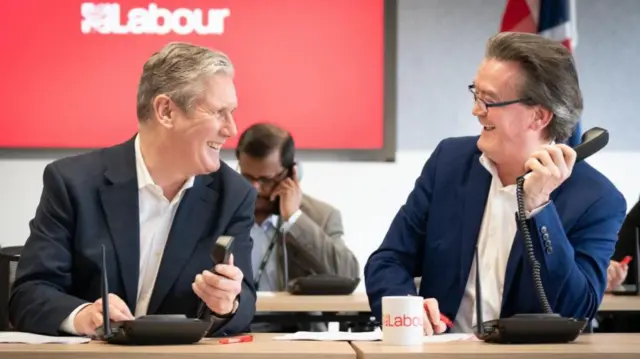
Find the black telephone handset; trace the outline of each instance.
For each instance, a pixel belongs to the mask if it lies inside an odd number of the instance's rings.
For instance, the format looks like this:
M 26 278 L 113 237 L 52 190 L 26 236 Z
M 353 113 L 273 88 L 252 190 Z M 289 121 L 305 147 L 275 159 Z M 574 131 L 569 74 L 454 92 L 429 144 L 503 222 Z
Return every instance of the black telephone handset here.
M 131 320 L 115 322 L 110 321 L 109 308 L 109 289 L 107 273 L 106 253 L 105 246 L 102 244 L 101 293 L 103 308 L 103 325 L 96 330 L 96 337 L 110 344 L 133 345 L 176 345 L 196 343 L 202 339 L 210 326 L 210 323 L 199 319 L 188 318 L 183 314 L 171 315 L 147 315 Z
M 577 154 L 576 163 L 583 160 L 599 151 L 605 147 L 608 143 L 609 139 L 609 134 L 607 130 L 598 127 L 594 127 L 584 133 L 581 139 L 581 143 L 577 145 L 574 149 Z
M 476 280 L 476 313 L 477 323 L 475 331 L 476 337 L 486 342 L 509 344 L 567 343 L 575 340 L 582 332 L 588 323 L 588 318 L 566 318 L 554 313 L 549 303 L 541 280 L 540 269 L 540 264 L 535 256 L 533 242 L 529 231 L 524 204 L 524 175 L 517 178 L 516 191 L 518 206 L 518 224 L 524 238 L 525 252 L 531 264 L 536 293 L 544 313 L 536 313 L 516 314 L 511 317 L 482 322 L 482 305 L 480 280 Z M 584 132 L 581 143 L 575 147 L 576 155 L 576 163 L 598 152 L 608 144 L 609 136 L 607 130 L 597 127 Z M 478 264 L 476 266 L 476 278 L 480 278 Z M 476 264 L 478 263 L 478 253 L 476 248 Z
M 231 253 L 232 244 L 233 244 L 234 237 L 230 236 L 220 236 L 216 241 L 211 251 L 211 258 L 214 264 L 228 264 Z
M 218 237 L 211 250 L 210 255 L 214 268 L 218 264 L 228 264 L 232 252 L 231 250 L 234 239 L 235 238 L 231 236 L 227 236 L 223 235 L 223 236 Z M 211 322 L 211 314 L 204 302 L 200 300 L 197 317 L 202 319 L 206 322 Z M 214 269 L 212 269 L 213 272 L 219 275 Z
M 280 196 L 276 196 L 276 197 L 272 203 L 272 211 L 274 215 L 280 215 Z M 286 169 L 287 171 L 286 178 L 292 178 L 294 174 L 293 169 L 295 165 L 295 163 L 287 168 Z

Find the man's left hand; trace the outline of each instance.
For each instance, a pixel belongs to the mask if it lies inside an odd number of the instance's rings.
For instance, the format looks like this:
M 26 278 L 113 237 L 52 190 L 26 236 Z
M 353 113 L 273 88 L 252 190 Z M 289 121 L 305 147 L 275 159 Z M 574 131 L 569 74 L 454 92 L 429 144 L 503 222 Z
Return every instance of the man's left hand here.
M 195 281 L 191 284 L 196 295 L 203 300 L 203 301 L 213 313 L 221 316 L 232 314 L 234 309 L 236 300 L 241 291 L 243 274 L 241 270 L 233 265 L 233 255 L 229 256 L 229 264 L 218 264 L 215 268 L 216 274 L 209 271 L 204 271 L 196 276 Z
M 551 193 L 570 176 L 576 159 L 576 154 L 575 150 L 568 146 L 563 144 L 545 145 L 541 149 L 534 152 L 525 164 L 525 169 L 533 171 L 526 178 L 524 184 L 525 209 L 530 212 L 548 202 L 550 198 Z
M 292 175 L 283 180 L 271 194 L 271 200 L 274 200 L 276 196 L 280 196 L 280 213 L 283 219 L 286 221 L 300 208 L 302 197 L 302 193 L 299 182 L 297 170 L 297 166 L 294 166 Z

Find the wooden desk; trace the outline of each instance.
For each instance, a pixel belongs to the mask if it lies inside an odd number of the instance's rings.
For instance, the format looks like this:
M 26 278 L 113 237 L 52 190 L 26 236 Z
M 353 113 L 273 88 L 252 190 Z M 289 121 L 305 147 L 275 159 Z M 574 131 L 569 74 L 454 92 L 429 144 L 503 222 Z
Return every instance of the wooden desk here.
M 603 299 L 603 301 L 599 309 L 601 311 L 636 311 L 640 312 L 640 296 L 615 296 L 610 294 L 606 294 Z
M 433 359 L 463 358 L 520 359 L 542 358 L 547 359 L 561 358 L 566 359 L 570 358 L 581 359 L 587 358 L 604 359 L 640 358 L 640 334 L 585 334 L 573 343 L 550 345 L 509 345 L 489 344 L 478 341 L 465 341 L 445 343 L 432 343 L 416 347 L 386 346 L 379 342 L 353 342 L 352 345 L 356 352 L 358 359 L 386 359 L 391 357 L 395 359 L 424 358 Z
M 291 295 L 285 292 L 270 293 L 266 292 L 259 292 L 257 300 L 257 312 L 264 312 L 369 312 L 370 309 L 366 293 L 362 292 L 357 292 L 351 295 L 345 296 L 301 296 Z M 604 298 L 600 310 L 603 311 L 640 311 L 640 297 L 624 296 L 615 296 L 607 294 Z
M 341 296 L 342 295 L 332 296 L 313 296 L 291 295 L 285 292 L 278 292 L 274 293 L 266 292 L 259 292 L 257 298 L 257 312 L 370 312 L 370 309 L 366 293 L 362 292 L 357 292 L 351 295 Z
M 274 334 L 255 334 L 254 342 L 223 345 L 218 343 L 218 339 L 206 339 L 197 344 L 180 346 L 141 346 L 135 347 L 112 345 L 96 342 L 85 344 L 64 345 L 58 344 L 35 345 L 17 344 L 0 344 L 0 358 L 5 359 L 104 359 L 140 359 L 144 358 L 163 359 L 197 358 L 216 359 L 262 359 L 297 358 L 302 357 L 310 359 L 355 359 L 355 353 L 348 343 L 342 342 L 272 341 Z

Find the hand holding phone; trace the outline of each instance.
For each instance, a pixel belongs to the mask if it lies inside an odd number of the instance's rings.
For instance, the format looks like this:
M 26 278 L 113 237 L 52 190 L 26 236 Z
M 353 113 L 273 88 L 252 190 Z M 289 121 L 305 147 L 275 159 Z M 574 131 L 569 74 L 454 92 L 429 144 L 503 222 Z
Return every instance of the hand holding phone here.
M 546 145 L 533 153 L 530 158 L 526 161 L 525 167 L 532 172 L 525 177 L 524 188 L 524 196 L 525 208 L 529 213 L 548 202 L 552 192 L 558 187 L 570 176 L 577 157 L 576 151 L 572 148 L 564 144 L 559 144 L 555 145 Z
M 232 314 L 237 308 L 237 298 L 241 291 L 243 277 L 243 273 L 239 268 L 234 266 L 231 248 L 233 241 L 233 237 L 226 236 L 219 237 L 211 251 L 211 258 L 215 267 L 210 271 L 206 270 L 196 276 L 194 283 L 191 284 L 194 292 L 207 306 L 212 312 L 219 316 Z
M 300 208 L 302 197 L 302 192 L 300 187 L 298 174 L 296 164 L 290 169 L 286 178 L 282 180 L 271 194 L 271 199 L 274 204 L 274 214 L 279 215 L 286 221 Z

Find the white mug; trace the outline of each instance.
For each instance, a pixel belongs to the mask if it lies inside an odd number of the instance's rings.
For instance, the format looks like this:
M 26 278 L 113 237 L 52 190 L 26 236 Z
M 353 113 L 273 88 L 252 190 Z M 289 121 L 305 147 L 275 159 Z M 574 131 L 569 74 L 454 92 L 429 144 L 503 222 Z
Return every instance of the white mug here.
M 405 346 L 422 345 L 424 336 L 423 322 L 425 313 L 423 304 L 424 300 L 421 296 L 389 296 L 382 298 L 382 328 L 383 344 L 388 345 L 398 345 Z

